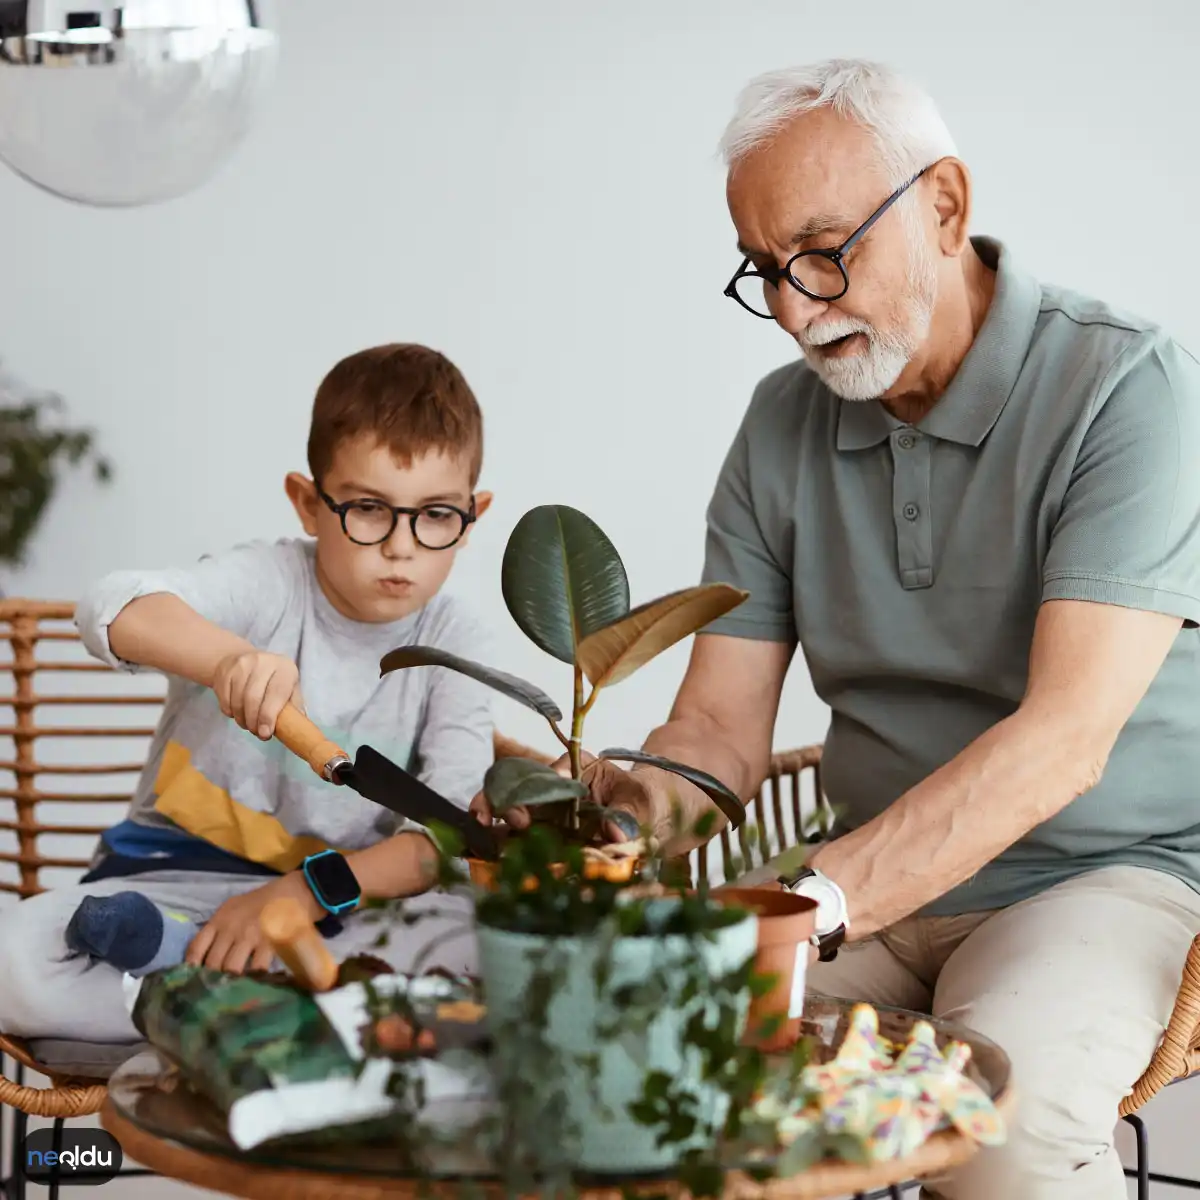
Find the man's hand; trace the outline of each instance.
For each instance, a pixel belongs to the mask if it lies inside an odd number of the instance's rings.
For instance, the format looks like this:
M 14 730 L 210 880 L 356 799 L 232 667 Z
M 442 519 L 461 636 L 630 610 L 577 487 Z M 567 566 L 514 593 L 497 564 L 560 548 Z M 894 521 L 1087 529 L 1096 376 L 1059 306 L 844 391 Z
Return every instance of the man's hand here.
M 240 650 L 221 658 L 214 673 L 212 687 L 223 713 L 242 727 L 265 741 L 272 737 L 279 714 L 289 701 L 303 711 L 303 703 L 299 688 L 299 672 L 294 662 L 285 657 L 255 650 Z
M 259 915 L 269 902 L 284 895 L 300 900 L 315 923 L 325 912 L 316 901 L 300 873 L 292 872 L 257 889 L 229 899 L 220 906 L 190 944 L 184 961 L 241 975 L 246 969 L 268 970 L 274 958 L 274 948 L 259 927 Z
M 607 822 L 602 826 L 604 837 L 616 843 L 639 837 L 637 830 L 644 826 L 656 831 L 662 819 L 663 802 L 656 790 L 650 787 L 645 774 L 630 772 L 607 760 L 601 760 L 585 751 L 581 751 L 582 781 L 589 787 L 589 800 L 627 815 Z M 503 812 L 503 820 L 517 830 L 527 829 L 532 822 L 529 808 L 516 806 Z M 470 810 L 482 824 L 491 825 L 494 814 L 482 790 L 471 801 Z M 564 755 L 553 764 L 553 769 L 566 778 L 571 774 L 569 756 Z

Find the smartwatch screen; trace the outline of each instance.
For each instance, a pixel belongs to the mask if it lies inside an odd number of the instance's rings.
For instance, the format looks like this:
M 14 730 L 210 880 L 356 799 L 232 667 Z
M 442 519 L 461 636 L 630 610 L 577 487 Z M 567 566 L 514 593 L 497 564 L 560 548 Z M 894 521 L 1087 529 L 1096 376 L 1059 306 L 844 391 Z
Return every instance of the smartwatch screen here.
M 360 895 L 360 886 L 352 869 L 341 854 L 335 852 L 321 854 L 310 859 L 306 864 L 306 869 L 316 889 L 329 907 L 335 908 L 356 901 Z

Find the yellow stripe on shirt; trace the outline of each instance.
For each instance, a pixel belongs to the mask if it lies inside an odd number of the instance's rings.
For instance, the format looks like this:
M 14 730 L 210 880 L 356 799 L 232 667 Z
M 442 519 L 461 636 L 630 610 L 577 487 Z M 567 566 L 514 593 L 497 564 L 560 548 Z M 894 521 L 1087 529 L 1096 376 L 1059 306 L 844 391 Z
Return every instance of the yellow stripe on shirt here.
M 211 782 L 193 765 L 188 748 L 171 740 L 165 747 L 155 786 L 157 797 L 155 809 L 187 832 L 237 856 L 285 872 L 296 869 L 307 856 L 329 847 L 318 837 L 292 835 L 274 815 L 250 809 L 233 799 L 228 792 Z

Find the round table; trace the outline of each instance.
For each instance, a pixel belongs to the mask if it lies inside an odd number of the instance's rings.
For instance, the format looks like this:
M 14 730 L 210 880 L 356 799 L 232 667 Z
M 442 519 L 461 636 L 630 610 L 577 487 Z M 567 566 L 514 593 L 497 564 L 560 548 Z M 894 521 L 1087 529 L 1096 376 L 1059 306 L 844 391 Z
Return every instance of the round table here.
M 398 1152 L 385 1145 L 287 1146 L 241 1150 L 228 1138 L 223 1117 L 214 1105 L 188 1088 L 175 1068 L 153 1050 L 132 1058 L 113 1075 L 101 1116 L 102 1126 L 117 1138 L 126 1156 L 164 1176 L 247 1200 L 417 1200 L 427 1195 L 460 1195 L 464 1183 L 420 1178 L 403 1172 Z M 975 1154 L 977 1146 L 954 1129 L 936 1133 L 912 1156 L 865 1166 L 825 1161 L 796 1176 L 759 1181 L 739 1172 L 728 1173 L 724 1195 L 731 1200 L 807 1200 L 865 1194 L 899 1184 L 957 1166 Z M 1000 1047 L 969 1029 L 905 1010 L 876 1006 L 882 1035 L 894 1042 L 904 1041 L 915 1020 L 929 1020 L 941 1045 L 950 1040 L 964 1041 L 973 1048 L 968 1073 L 1005 1112 L 1011 1105 L 1010 1063 Z M 832 1059 L 846 1029 L 852 1002 L 822 997 L 807 998 L 802 1033 L 813 1038 L 816 1061 Z M 642 1188 L 659 1196 L 681 1189 L 660 1178 L 643 1182 L 621 1179 L 579 1187 L 585 1200 L 617 1200 Z M 469 1187 L 502 1197 L 501 1182 L 472 1178 Z

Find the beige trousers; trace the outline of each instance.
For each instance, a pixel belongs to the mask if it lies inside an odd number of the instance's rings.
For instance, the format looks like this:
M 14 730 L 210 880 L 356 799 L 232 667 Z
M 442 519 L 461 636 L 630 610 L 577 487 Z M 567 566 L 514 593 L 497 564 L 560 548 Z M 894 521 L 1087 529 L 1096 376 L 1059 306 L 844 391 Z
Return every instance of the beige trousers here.
M 926 1181 L 922 1197 L 954 1200 L 1125 1200 L 1127 1190 L 1114 1140 L 1118 1104 L 1147 1065 L 1169 1018 L 1190 943 L 1200 929 L 1200 894 L 1172 876 L 1145 868 L 1109 867 L 1082 875 L 1008 908 L 953 917 L 909 917 L 877 936 L 845 946 L 832 962 L 811 964 L 805 986 L 813 992 L 912 1009 L 963 1023 L 995 1041 L 1011 1059 L 1017 1099 L 1005 1146 L 982 1150 L 950 1176 Z

